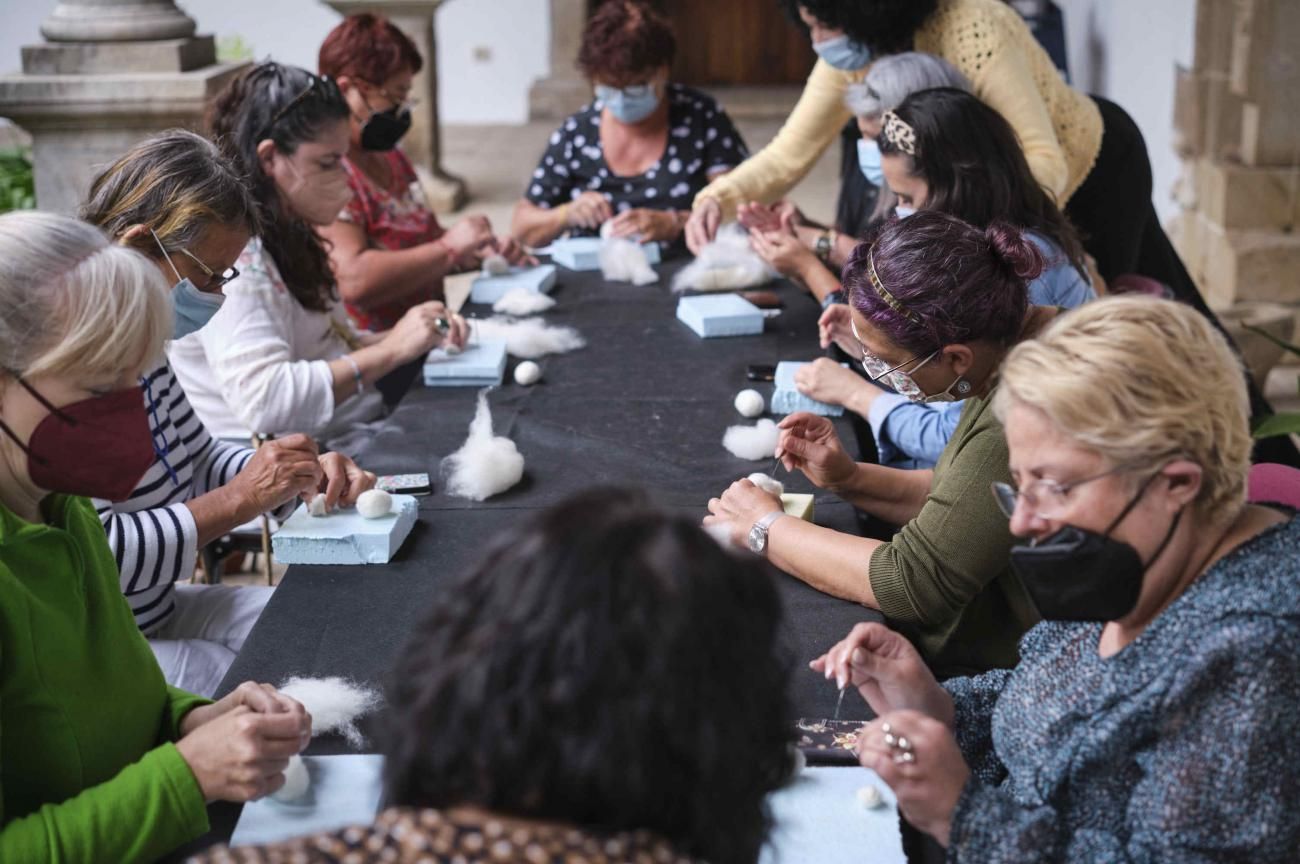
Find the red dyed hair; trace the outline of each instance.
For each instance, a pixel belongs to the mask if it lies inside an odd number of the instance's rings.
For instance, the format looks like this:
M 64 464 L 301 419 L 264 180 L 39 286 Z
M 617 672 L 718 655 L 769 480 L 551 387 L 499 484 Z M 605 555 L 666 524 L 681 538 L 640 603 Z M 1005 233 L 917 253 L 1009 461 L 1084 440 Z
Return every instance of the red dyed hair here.
M 606 0 L 591 17 L 585 29 L 578 59 L 578 67 L 588 79 L 616 86 L 626 86 L 656 69 L 673 64 L 676 51 L 676 40 L 669 21 L 642 0 Z
M 318 59 L 319 73 L 336 79 L 341 76 L 355 78 L 377 86 L 382 85 L 395 75 L 407 70 L 416 73 L 422 68 L 423 62 L 418 49 L 408 37 L 385 17 L 368 13 L 346 16 L 327 36 L 321 46 Z

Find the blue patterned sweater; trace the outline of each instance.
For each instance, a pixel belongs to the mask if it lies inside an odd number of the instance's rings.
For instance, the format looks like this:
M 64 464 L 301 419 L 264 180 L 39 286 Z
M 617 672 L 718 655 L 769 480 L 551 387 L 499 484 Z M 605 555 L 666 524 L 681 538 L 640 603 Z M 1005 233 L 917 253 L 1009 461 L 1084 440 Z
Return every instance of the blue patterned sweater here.
M 1167 607 L 1133 643 L 1106 660 L 1097 655 L 1101 624 L 1041 622 L 1024 636 L 1019 667 L 946 682 L 955 702 L 957 739 L 973 772 L 953 815 L 948 861 L 987 864 L 1042 862 L 1300 862 L 1300 520 L 1293 516 L 1226 555 Z

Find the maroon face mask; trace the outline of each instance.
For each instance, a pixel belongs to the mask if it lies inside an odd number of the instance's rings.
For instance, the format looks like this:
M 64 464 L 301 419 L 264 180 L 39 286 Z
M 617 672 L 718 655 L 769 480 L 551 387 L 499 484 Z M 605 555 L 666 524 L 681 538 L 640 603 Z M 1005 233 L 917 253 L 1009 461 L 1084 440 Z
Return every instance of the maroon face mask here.
M 33 432 L 26 445 L 1 421 L 0 429 L 27 454 L 29 474 L 33 483 L 44 490 L 113 501 L 124 501 L 153 462 L 155 455 L 141 388 L 137 386 L 56 408 L 20 377 L 18 383 L 50 411 Z

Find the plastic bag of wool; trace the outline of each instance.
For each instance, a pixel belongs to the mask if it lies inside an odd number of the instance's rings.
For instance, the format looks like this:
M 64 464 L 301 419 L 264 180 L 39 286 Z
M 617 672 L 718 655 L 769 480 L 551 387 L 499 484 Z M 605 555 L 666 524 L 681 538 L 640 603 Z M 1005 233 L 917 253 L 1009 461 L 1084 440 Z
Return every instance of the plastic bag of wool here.
M 486 389 L 479 393 L 475 416 L 470 425 L 468 438 L 460 449 L 443 460 L 442 467 L 447 493 L 479 502 L 505 491 L 517 484 L 523 477 L 524 460 L 513 441 L 505 437 L 494 436 Z
M 673 280 L 672 289 L 675 293 L 690 290 L 703 292 L 736 290 L 766 284 L 779 276 L 751 247 L 748 233 L 737 223 L 730 223 L 718 231 L 715 240 L 702 248 L 693 262 L 681 270 Z
M 505 342 L 509 354 L 522 359 L 536 359 L 551 354 L 565 353 L 585 347 L 586 341 L 574 328 L 549 325 L 539 318 L 516 320 L 498 317 L 484 319 L 471 320 L 471 335 L 480 342 Z

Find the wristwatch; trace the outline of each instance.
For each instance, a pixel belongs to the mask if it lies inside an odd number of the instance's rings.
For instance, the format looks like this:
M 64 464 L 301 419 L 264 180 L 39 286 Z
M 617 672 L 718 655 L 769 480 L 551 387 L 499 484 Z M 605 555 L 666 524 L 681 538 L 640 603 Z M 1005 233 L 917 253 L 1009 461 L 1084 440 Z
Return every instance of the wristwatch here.
M 776 510 L 760 518 L 751 528 L 747 538 L 747 545 L 750 551 L 758 555 L 764 555 L 768 544 L 768 535 L 771 525 L 785 514 L 783 510 Z
M 832 247 L 832 232 L 829 229 L 817 237 L 815 242 L 814 251 L 818 259 L 824 263 L 828 261 Z

